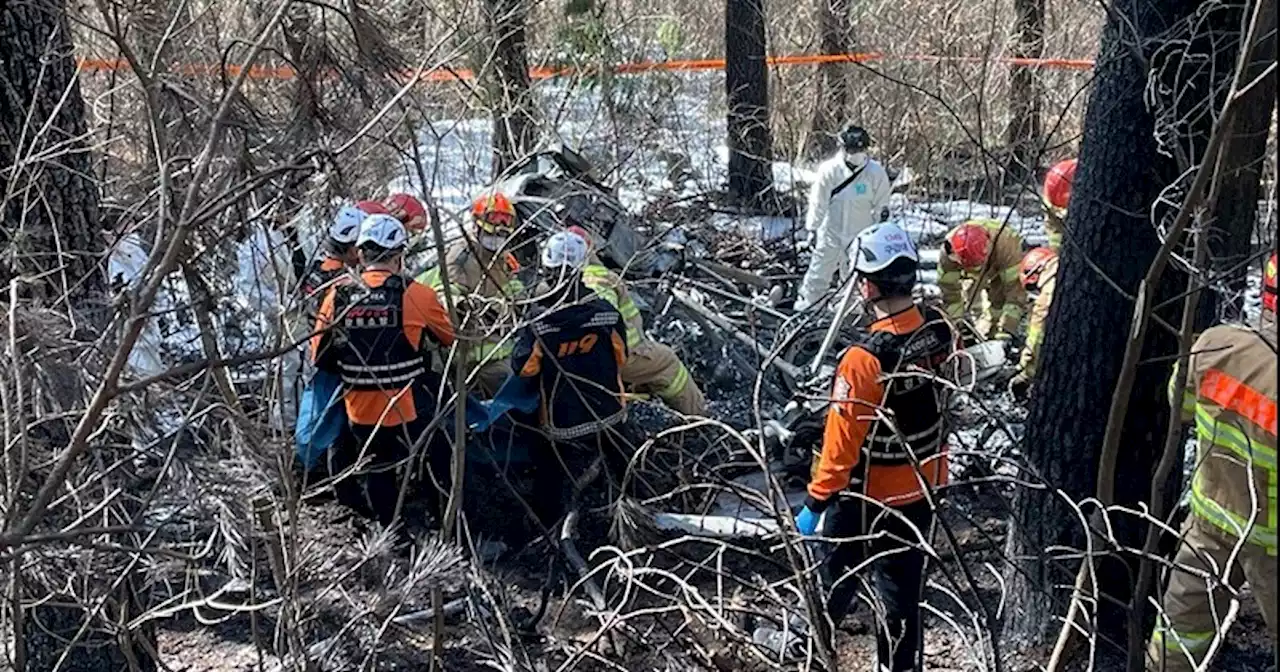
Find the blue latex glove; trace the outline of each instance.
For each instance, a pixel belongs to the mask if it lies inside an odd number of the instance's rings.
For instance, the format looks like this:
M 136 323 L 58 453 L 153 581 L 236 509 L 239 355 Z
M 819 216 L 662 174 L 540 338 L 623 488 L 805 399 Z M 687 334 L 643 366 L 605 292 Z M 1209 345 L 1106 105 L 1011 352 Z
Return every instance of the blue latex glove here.
M 795 524 L 800 534 L 806 536 L 811 536 L 816 534 L 820 518 L 820 514 L 814 512 L 805 505 L 797 515 L 795 519 Z

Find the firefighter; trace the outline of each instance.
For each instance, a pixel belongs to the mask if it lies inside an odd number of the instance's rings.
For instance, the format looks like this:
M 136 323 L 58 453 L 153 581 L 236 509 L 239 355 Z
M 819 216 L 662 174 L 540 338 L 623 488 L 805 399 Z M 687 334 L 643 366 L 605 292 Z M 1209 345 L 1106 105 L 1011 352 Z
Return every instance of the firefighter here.
M 1182 540 L 1164 594 L 1155 630 L 1148 647 L 1147 669 L 1153 672 L 1177 672 L 1213 668 L 1204 658 L 1215 638 L 1227 636 L 1223 620 L 1231 600 L 1243 583 L 1249 583 L 1275 647 L 1277 630 L 1276 558 L 1277 554 L 1276 467 L 1277 427 L 1277 365 L 1276 344 L 1277 260 L 1273 252 L 1264 269 L 1263 308 L 1258 328 L 1224 323 L 1204 331 L 1191 349 L 1185 389 L 1175 391 L 1176 367 L 1170 387 L 1171 403 L 1181 408 L 1182 421 L 1195 424 L 1198 447 L 1190 497 L 1191 514 L 1182 526 Z
M 673 409 L 685 415 L 706 415 L 705 397 L 685 366 L 670 347 L 651 339 L 646 335 L 640 310 L 630 295 L 626 283 L 621 277 L 604 266 L 595 252 L 590 234 L 579 226 L 572 226 L 567 229 L 588 241 L 588 258 L 582 272 L 583 283 L 616 308 L 624 318 L 629 356 L 622 370 L 622 380 L 635 392 L 657 395 Z
M 827 614 L 837 626 L 851 609 L 861 578 L 850 574 L 871 557 L 868 601 L 876 607 L 877 669 L 894 671 L 919 670 L 922 629 L 919 601 L 925 583 L 926 556 L 921 547 L 929 542 L 935 513 L 925 491 L 946 484 L 948 477 L 945 414 L 947 388 L 935 380 L 954 350 L 956 337 L 941 311 L 915 304 L 912 295 L 920 262 L 908 235 L 893 224 L 881 223 L 861 233 L 855 242 L 854 282 L 874 315 L 874 322 L 842 356 L 835 378 L 819 456 L 808 486 L 808 496 L 794 523 L 802 536 L 817 534 L 821 517 L 822 536 L 839 541 L 825 559 L 821 575 L 827 594 Z M 776 628 L 760 628 L 752 639 L 775 651 L 792 650 L 800 637 L 789 640 Z M 805 630 L 801 624 L 787 631 Z
M 1044 327 L 1053 297 L 1058 266 L 1058 255 L 1052 248 L 1040 247 L 1029 251 L 1024 257 L 1019 268 L 1020 281 L 1025 290 L 1039 292 L 1031 308 L 1025 343 L 1019 361 L 1019 370 L 1010 381 L 1009 389 L 1015 398 L 1024 399 L 1038 370 L 1039 350 L 1044 340 Z
M 869 133 L 861 127 L 849 124 L 840 133 L 842 148 L 836 155 L 820 164 L 809 197 L 805 225 L 812 243 L 810 263 L 801 283 L 795 305 L 795 310 L 803 310 L 818 300 L 828 289 L 833 274 L 840 268 L 842 277 L 847 271 L 851 244 L 858 233 L 875 223 L 887 219 L 887 209 L 892 185 L 883 167 L 865 153 L 872 143 Z
M 314 321 L 319 304 L 328 288 L 336 279 L 345 275 L 349 269 L 354 269 L 358 261 L 355 244 L 361 223 L 367 215 L 356 205 L 344 204 L 339 209 L 330 226 L 320 255 L 309 264 L 301 279 L 300 290 L 302 297 L 307 304 L 309 320 Z
M 1065 223 L 1072 185 L 1077 167 L 1077 160 L 1073 158 L 1059 162 L 1052 167 L 1046 176 L 1043 184 L 1042 205 L 1046 217 L 1044 226 L 1048 239 L 1048 247 L 1056 252 L 1060 249 L 1065 229 Z
M 458 298 L 460 328 L 465 329 L 467 346 L 462 350 L 463 364 L 475 368 L 480 390 L 492 397 L 511 373 L 509 358 L 514 344 L 509 332 L 515 327 L 514 301 L 525 289 L 517 274 L 521 267 L 515 257 L 504 249 L 516 231 L 516 212 L 510 200 L 499 191 L 477 197 L 472 208 L 474 232 L 466 232 L 445 250 L 445 262 L 454 296 Z M 438 266 L 421 274 L 417 281 L 443 292 L 444 280 Z
M 340 376 L 344 387 L 344 399 L 351 435 L 331 452 L 330 473 L 337 474 L 368 456 L 371 463 L 357 478 L 349 475 L 337 483 L 339 501 L 388 525 L 393 521 L 400 488 L 414 471 L 406 464 L 411 449 L 434 415 L 436 395 L 440 394 L 442 350 L 454 342 L 454 329 L 434 290 L 403 276 L 403 253 L 408 235 L 400 221 L 389 215 L 373 215 L 363 220 L 356 243 L 363 268 L 358 281 L 337 284 L 327 292 L 319 310 L 312 345 L 313 358 L 317 368 Z M 449 446 L 437 432 L 427 443 L 427 500 L 438 519 L 441 493 L 448 490 Z
M 429 222 L 427 211 L 421 201 L 411 195 L 404 193 L 393 193 L 382 203 L 388 213 L 400 220 L 411 236 L 426 229 Z
M 542 430 L 553 442 L 554 450 L 537 458 L 538 469 L 536 501 L 544 524 L 549 524 L 563 509 L 566 480 L 578 476 L 594 456 L 602 453 L 613 470 L 625 464 L 626 447 L 618 426 L 626 419 L 626 407 L 620 372 L 627 358 L 626 326 L 619 311 L 583 284 L 580 275 L 587 261 L 588 242 L 576 234 L 565 231 L 552 235 L 545 243 L 541 254 L 543 278 L 551 290 L 540 298 L 542 309 L 519 333 L 511 364 L 521 378 L 536 384 Z
M 975 328 L 981 338 L 1010 339 L 1018 329 L 1026 307 L 1027 295 L 1019 279 L 1023 242 L 1018 233 L 998 220 L 978 219 L 968 221 L 951 230 L 944 239 L 943 254 L 940 259 L 938 283 L 946 311 L 954 318 L 963 317 L 970 303 L 980 304 L 980 315 Z M 972 281 L 966 296 L 963 285 L 966 281 Z

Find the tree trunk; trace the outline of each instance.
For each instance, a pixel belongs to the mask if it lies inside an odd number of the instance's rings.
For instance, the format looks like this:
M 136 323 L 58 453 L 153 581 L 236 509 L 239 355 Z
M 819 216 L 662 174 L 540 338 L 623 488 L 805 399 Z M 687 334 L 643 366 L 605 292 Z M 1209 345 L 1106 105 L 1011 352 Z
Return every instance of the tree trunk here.
M 533 149 L 536 126 L 534 112 L 535 108 L 528 70 L 526 27 L 528 8 L 524 0 L 485 0 L 486 22 L 491 35 L 493 62 L 488 86 L 493 113 L 493 171 L 496 178 L 509 165 Z
M 818 66 L 817 91 L 815 108 L 805 154 L 810 158 L 814 159 L 832 154 L 838 146 L 838 133 L 845 117 L 848 98 L 848 65 L 844 63 L 823 63 Z M 849 53 L 853 49 L 849 16 L 853 0 L 817 0 L 817 8 L 821 54 L 832 55 Z
M 1049 485 L 1077 501 L 1094 494 L 1099 453 L 1134 307 L 1133 301 L 1118 294 L 1085 259 L 1132 297 L 1160 245 L 1149 218 L 1160 187 L 1172 183 L 1178 172 L 1175 161 L 1157 152 L 1154 117 L 1143 101 L 1148 74 L 1130 49 L 1136 40 L 1153 40 L 1196 7 L 1192 0 L 1120 0 L 1104 31 L 1069 213 L 1073 244 L 1063 248 L 1058 288 L 1049 316 L 1036 392 L 1031 403 L 1023 449 L 1028 464 Z M 1005 633 L 1016 646 L 1037 645 L 1057 630 L 1070 594 L 1061 587 L 1073 585 L 1079 558 L 1049 559 L 1047 547 L 1085 548 L 1085 536 L 1077 515 L 1053 493 L 1020 488 L 1014 497 L 1014 520 L 1007 551 L 1019 564 L 1005 573 L 1010 591 Z M 1131 396 L 1116 472 L 1117 504 L 1134 505 L 1146 499 L 1170 414 L 1165 392 L 1171 361 L 1156 359 L 1176 351 L 1176 338 L 1154 325 L 1149 332 Z M 1116 560 L 1098 571 L 1102 591 L 1126 604 L 1133 579 L 1128 565 Z M 1099 630 L 1110 641 L 1124 643 L 1125 612 L 1103 605 Z M 1130 517 L 1115 515 L 1115 534 L 1126 546 L 1140 546 L 1144 527 Z M 1177 295 L 1186 281 L 1176 273 L 1166 273 L 1159 297 Z M 1177 500 L 1179 472 L 1165 492 L 1171 506 Z M 1157 313 L 1173 325 L 1179 321 L 1172 308 Z
M 1036 174 L 1043 140 L 1042 107 L 1038 82 L 1038 69 L 1030 66 L 1015 65 L 1011 66 L 1010 99 L 1010 120 L 1006 133 L 1011 152 L 1009 167 L 1009 179 L 1015 183 L 1030 179 Z M 1037 59 L 1043 57 L 1045 0 L 1015 0 L 1014 5 L 1016 16 L 1016 34 L 1013 52 L 1015 57 Z
M 69 26 L 61 2 L 29 3 L 0 3 L 0 153 L 0 199 L 4 199 L 0 231 L 3 259 L 0 263 L 0 282 L 7 283 L 16 276 L 27 276 L 26 288 L 49 306 L 64 300 L 68 306 L 99 312 L 106 280 L 98 269 L 102 247 L 98 221 L 98 197 L 87 147 L 84 105 L 76 77 Z
M 769 112 L 765 9 L 764 0 L 726 0 L 725 22 L 726 83 L 728 147 L 729 197 L 734 204 L 754 208 L 761 208 L 772 191 L 772 157 Z

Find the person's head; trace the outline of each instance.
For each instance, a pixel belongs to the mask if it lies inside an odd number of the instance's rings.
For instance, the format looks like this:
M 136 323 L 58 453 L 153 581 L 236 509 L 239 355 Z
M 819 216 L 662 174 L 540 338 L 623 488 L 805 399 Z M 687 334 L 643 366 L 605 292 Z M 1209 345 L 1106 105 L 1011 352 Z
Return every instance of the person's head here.
M 361 224 L 356 243 L 359 253 L 361 263 L 367 267 L 376 267 L 399 272 L 402 267 L 404 250 L 408 239 L 407 233 L 402 223 L 394 216 L 383 214 L 366 217 Z
M 943 250 L 946 255 L 961 266 L 968 269 L 980 267 L 986 262 L 991 242 L 991 237 L 986 227 L 979 221 L 968 221 L 949 232 L 944 241 Z
M 344 204 L 339 208 L 330 225 L 325 243 L 326 250 L 331 256 L 342 259 L 347 265 L 354 265 L 357 260 L 354 247 L 365 214 L 353 204 Z
M 917 280 L 919 258 L 915 247 L 907 233 L 893 223 L 878 223 L 860 232 L 854 241 L 855 255 L 853 265 L 861 296 L 875 307 L 881 307 L 890 304 L 909 304 L 912 300 L 912 292 Z
M 1022 260 L 1019 267 L 1019 276 L 1021 284 L 1025 289 L 1030 290 L 1039 288 L 1042 274 L 1051 261 L 1057 258 L 1057 253 L 1046 247 L 1038 247 L 1029 251 Z
M 508 197 L 500 192 L 494 191 L 480 196 L 473 202 L 472 213 L 476 228 L 478 242 L 482 248 L 491 252 L 499 252 L 515 232 L 516 211 Z
M 1073 158 L 1059 162 L 1052 167 L 1044 179 L 1042 204 L 1046 212 L 1061 218 L 1065 216 L 1070 197 L 1072 186 L 1077 165 L 1077 160 Z
M 1277 255 L 1274 251 L 1264 266 L 1262 294 L 1263 312 L 1263 319 L 1275 322 L 1277 307 Z
M 419 232 L 424 230 L 429 223 L 427 210 L 421 201 L 411 195 L 404 193 L 397 193 L 389 195 L 384 204 L 386 212 L 399 219 L 409 232 Z
M 866 164 L 867 158 L 866 150 L 873 144 L 871 136 L 865 129 L 857 125 L 850 123 L 843 128 L 840 134 L 840 140 L 846 161 L 851 167 L 858 168 Z
M 543 281 L 552 289 L 546 300 L 551 304 L 576 301 L 579 297 L 579 291 L 582 286 L 581 279 L 581 272 L 587 261 L 589 247 L 587 241 L 578 234 L 568 231 L 561 231 L 552 235 L 542 246 L 540 271 Z

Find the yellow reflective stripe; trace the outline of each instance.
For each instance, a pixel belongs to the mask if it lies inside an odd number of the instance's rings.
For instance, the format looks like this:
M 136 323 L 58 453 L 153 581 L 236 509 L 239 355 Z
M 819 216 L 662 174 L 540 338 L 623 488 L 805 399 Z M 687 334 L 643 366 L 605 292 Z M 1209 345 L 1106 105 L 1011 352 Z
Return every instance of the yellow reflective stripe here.
M 421 284 L 429 286 L 437 290 L 441 289 L 443 285 L 439 268 L 435 267 L 425 271 L 417 277 L 416 281 Z
M 586 276 L 594 278 L 607 278 L 609 274 L 608 270 L 605 266 L 591 264 L 584 267 L 582 273 Z
M 488 360 L 491 361 L 505 359 L 511 356 L 514 348 L 514 343 L 508 341 L 500 344 L 488 343 L 481 343 L 473 345 L 469 350 L 471 361 L 476 362 Z
M 1047 237 L 1047 245 L 1051 250 L 1058 251 L 1061 247 L 1063 240 L 1063 234 L 1060 232 L 1048 232 Z
M 1248 518 L 1240 516 L 1228 510 L 1205 493 L 1202 475 L 1198 472 L 1193 480 L 1190 501 L 1192 511 L 1202 519 L 1225 532 L 1232 537 L 1239 538 L 1244 530 L 1249 530 L 1247 541 L 1263 548 L 1271 555 L 1275 555 L 1277 550 L 1277 535 L 1275 526 L 1267 527 L 1261 518 L 1265 515 L 1270 521 L 1275 521 L 1275 482 L 1273 478 L 1269 483 L 1268 512 L 1259 512 L 1251 529 Z
M 677 373 L 671 382 L 663 390 L 659 392 L 659 396 L 665 398 L 670 398 L 678 395 L 683 392 L 690 379 L 690 375 L 683 363 L 679 363 Z
M 1013 319 L 1021 319 L 1024 313 L 1023 307 L 1021 305 L 1014 303 L 1006 303 L 1002 308 L 1001 313 L 1002 317 Z
M 1018 266 L 1013 266 L 1003 270 L 1000 275 L 1002 281 L 1006 284 L 1011 284 L 1020 281 L 1020 272 Z
M 1254 465 L 1272 472 L 1271 482 L 1274 482 L 1277 465 L 1275 449 L 1267 446 L 1256 440 L 1251 440 L 1240 430 L 1229 423 L 1217 420 L 1203 404 L 1195 404 L 1195 417 L 1197 433 L 1201 441 L 1205 441 L 1228 450 L 1245 460 L 1252 460 Z
M 640 315 L 640 310 L 634 301 L 628 297 L 626 301 L 616 306 L 624 320 L 632 319 Z
M 616 292 L 610 287 L 606 285 L 596 285 L 589 283 L 584 283 L 600 297 L 606 301 L 611 305 L 618 309 L 619 300 Z
M 638 329 L 628 328 L 627 331 L 627 344 L 629 349 L 633 349 L 642 343 L 645 338 L 643 332 Z
M 1191 632 L 1183 633 L 1170 628 L 1160 628 L 1153 634 L 1153 638 L 1165 652 L 1180 652 L 1184 646 L 1189 653 L 1196 653 L 1204 651 L 1213 642 L 1215 632 Z
M 505 284 L 503 288 L 504 294 L 509 297 L 514 296 L 523 292 L 525 288 L 524 282 L 517 278 L 513 278 Z

